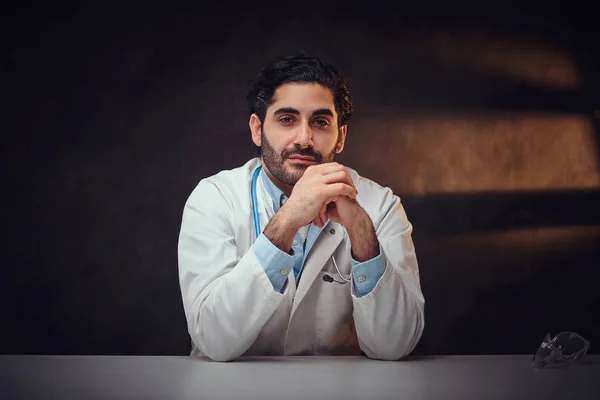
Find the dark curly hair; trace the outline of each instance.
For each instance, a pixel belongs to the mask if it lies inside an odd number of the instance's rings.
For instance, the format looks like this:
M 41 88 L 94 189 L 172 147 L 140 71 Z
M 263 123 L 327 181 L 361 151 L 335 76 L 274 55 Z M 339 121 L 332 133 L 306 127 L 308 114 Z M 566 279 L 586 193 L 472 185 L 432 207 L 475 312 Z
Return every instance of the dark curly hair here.
M 353 110 L 352 97 L 345 78 L 341 75 L 335 67 L 331 65 L 323 64 L 321 60 L 314 56 L 306 53 L 299 53 L 294 55 L 277 58 L 260 71 L 258 76 L 249 86 L 246 96 L 247 103 L 250 114 L 255 113 L 263 124 L 266 115 L 266 111 L 273 101 L 273 95 L 277 88 L 286 83 L 316 83 L 331 90 L 334 98 L 334 106 L 338 116 L 338 128 L 349 123 Z M 260 148 L 252 143 L 252 146 L 260 156 Z

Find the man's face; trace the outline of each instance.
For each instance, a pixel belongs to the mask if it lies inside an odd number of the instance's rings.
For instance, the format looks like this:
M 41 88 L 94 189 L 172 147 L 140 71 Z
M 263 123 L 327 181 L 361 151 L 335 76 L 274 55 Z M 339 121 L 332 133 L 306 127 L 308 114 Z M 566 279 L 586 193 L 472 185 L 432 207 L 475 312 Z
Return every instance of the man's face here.
M 302 176 L 308 166 L 333 161 L 336 153 L 340 153 L 343 148 L 346 130 L 345 126 L 341 130 L 337 125 L 337 115 L 334 105 L 334 99 L 331 90 L 317 84 L 295 84 L 289 83 L 281 86 L 275 91 L 272 104 L 267 110 L 263 123 L 260 127 L 260 140 L 257 144 L 256 135 L 253 128 L 253 139 L 257 145 L 261 145 L 261 157 L 271 177 L 286 185 L 293 186 Z

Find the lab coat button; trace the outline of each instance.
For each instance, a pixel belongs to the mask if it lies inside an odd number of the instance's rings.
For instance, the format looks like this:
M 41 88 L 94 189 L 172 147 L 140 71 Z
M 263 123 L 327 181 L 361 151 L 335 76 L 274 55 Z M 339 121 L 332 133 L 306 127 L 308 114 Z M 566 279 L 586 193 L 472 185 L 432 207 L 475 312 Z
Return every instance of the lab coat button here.
M 366 279 L 367 278 L 363 275 L 362 275 L 358 277 L 359 282 L 361 282 L 361 283 L 365 281 Z
M 335 234 L 335 229 L 331 229 L 330 232 L 330 234 L 333 234 L 331 235 Z
M 293 246 L 296 246 L 298 244 L 297 240 L 293 240 Z
M 280 274 L 285 276 L 285 274 L 286 276 L 288 272 L 287 269 L 283 268 L 280 270 Z

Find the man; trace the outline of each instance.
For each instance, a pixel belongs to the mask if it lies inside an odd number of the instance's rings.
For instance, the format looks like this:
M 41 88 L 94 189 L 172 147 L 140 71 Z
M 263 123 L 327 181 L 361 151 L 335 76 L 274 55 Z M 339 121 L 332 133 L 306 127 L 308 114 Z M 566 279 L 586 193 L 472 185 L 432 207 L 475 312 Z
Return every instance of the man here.
M 192 341 L 192 355 L 205 355 L 214 360 L 229 361 L 243 355 L 363 354 L 374 359 L 397 360 L 410 353 L 420 339 L 424 326 L 424 304 L 414 246 L 411 239 L 412 228 L 397 195 L 333 160 L 343 150 L 352 109 L 352 99 L 345 80 L 335 69 L 310 56 L 298 55 L 278 59 L 262 71 L 248 92 L 251 137 L 261 154 L 242 166 L 201 180 L 185 203 L 178 250 L 180 279 L 184 308 Z

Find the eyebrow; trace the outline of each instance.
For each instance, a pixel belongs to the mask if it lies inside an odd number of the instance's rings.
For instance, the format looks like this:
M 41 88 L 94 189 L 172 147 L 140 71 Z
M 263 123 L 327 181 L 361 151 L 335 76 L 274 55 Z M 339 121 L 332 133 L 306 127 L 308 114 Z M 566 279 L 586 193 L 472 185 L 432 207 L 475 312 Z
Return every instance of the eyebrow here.
M 289 107 L 284 107 L 279 109 L 274 112 L 274 115 L 285 114 L 289 114 L 300 115 L 299 111 L 293 108 Z M 321 115 L 327 115 L 333 117 L 333 113 L 330 109 L 324 108 L 322 109 L 318 109 L 313 111 L 312 116 Z

